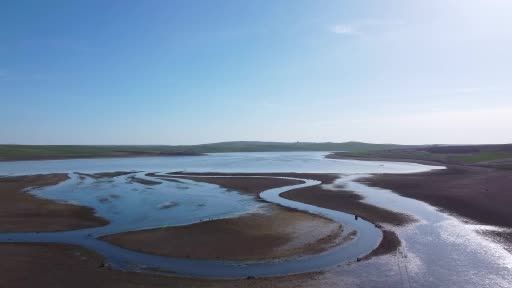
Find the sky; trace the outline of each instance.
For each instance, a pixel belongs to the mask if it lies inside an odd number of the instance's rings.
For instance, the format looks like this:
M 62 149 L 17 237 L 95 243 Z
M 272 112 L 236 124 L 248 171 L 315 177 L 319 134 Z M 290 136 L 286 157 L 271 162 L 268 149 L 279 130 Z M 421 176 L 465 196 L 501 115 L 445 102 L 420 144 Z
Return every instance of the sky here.
M 8 0 L 0 2 L 0 143 L 39 144 L 192 144 L 239 140 L 336 142 L 351 141 L 412 144 L 446 144 L 511 143 L 512 136 L 512 1 L 502 0 L 335 1 L 267 0 L 245 1 L 233 0 L 133 1 L 125 0 L 43 1 Z

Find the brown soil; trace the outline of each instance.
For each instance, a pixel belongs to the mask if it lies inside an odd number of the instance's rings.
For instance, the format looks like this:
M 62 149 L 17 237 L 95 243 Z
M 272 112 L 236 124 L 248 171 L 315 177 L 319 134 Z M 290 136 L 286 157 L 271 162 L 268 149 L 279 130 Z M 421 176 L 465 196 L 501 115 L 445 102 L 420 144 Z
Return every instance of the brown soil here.
M 362 259 L 367 260 L 374 257 L 391 254 L 396 252 L 401 245 L 401 242 L 398 236 L 395 232 L 388 230 L 383 230 L 383 237 L 378 247 L 371 252 L 371 253 L 364 257 Z
M 297 189 L 280 194 L 282 197 L 301 202 L 339 211 L 350 213 L 366 219 L 374 223 L 385 223 L 400 226 L 415 221 L 411 216 L 401 213 L 374 206 L 360 201 L 364 199 L 359 195 L 349 191 L 335 191 L 323 189 L 320 184 L 315 186 Z M 262 184 L 250 183 L 252 185 L 245 185 L 246 181 L 261 182 L 261 178 L 252 178 L 242 177 L 248 175 L 269 176 L 292 177 L 317 180 L 322 182 L 322 184 L 330 184 L 340 176 L 336 174 L 300 173 L 258 173 L 254 174 L 236 173 L 232 174 L 218 173 L 194 173 L 199 176 L 203 175 L 214 176 L 240 176 L 231 178 L 185 177 L 194 180 L 203 181 L 237 189 L 242 192 L 255 193 L 275 187 L 269 184 L 275 182 L 277 186 L 291 185 L 296 183 L 281 183 L 281 181 L 296 181 L 292 180 L 269 178 L 265 178 L 268 186 L 260 187 L 260 190 L 250 188 Z M 383 233 L 384 237 L 380 245 L 371 255 L 371 257 L 394 252 L 400 245 L 400 241 L 394 232 L 385 230 Z
M 90 208 L 69 204 L 59 203 L 49 200 L 38 198 L 22 190 L 31 187 L 40 187 L 54 185 L 68 179 L 67 174 L 49 174 L 47 175 L 36 175 L 9 177 L 0 178 L 0 232 L 7 232 L 48 231 L 56 231 L 77 229 L 105 225 L 109 222 L 94 215 L 94 210 Z
M 292 276 L 278 277 L 263 279 L 252 279 L 228 281 L 220 280 L 205 280 L 178 278 L 161 275 L 154 275 L 143 273 L 124 272 L 101 267 L 103 262 L 102 258 L 94 253 L 79 247 L 65 245 L 43 244 L 0 244 L 0 254 L 4 260 L 0 262 L 0 270 L 3 274 L 0 278 L 0 287 L 50 287 L 177 287 L 280 287 L 284 288 L 295 287 L 346 287 L 353 287 L 352 282 L 336 275 L 328 275 L 324 277 L 322 273 L 310 273 Z M 318 175 L 319 178 L 325 177 L 333 180 L 335 176 L 324 176 Z M 333 182 L 326 179 L 326 183 Z
M 324 189 L 319 185 L 293 190 L 283 193 L 281 196 L 288 199 L 330 209 L 357 215 L 373 223 L 384 223 L 399 226 L 409 223 L 413 221 L 411 217 L 405 214 L 389 210 L 369 204 L 360 201 L 364 199 L 359 195 L 349 191 L 334 191 Z
M 131 272 L 124 272 L 101 267 L 103 260 L 101 256 L 77 246 L 52 244 L 0 244 L 0 254 L 3 258 L 0 262 L 0 271 L 2 271 L 0 279 L 0 287 L 13 288 L 38 287 L 65 287 L 88 288 L 92 287 L 109 288 L 190 287 L 203 288 L 234 288 L 251 287 L 255 288 L 274 287 L 286 288 L 311 287 L 332 287 L 332 285 L 322 285 L 318 278 L 320 273 L 311 273 L 299 275 L 263 279 L 223 280 L 204 280 L 172 277 L 163 275 Z
M 118 171 L 114 172 L 104 172 L 92 174 L 95 176 L 99 178 L 112 178 L 116 177 L 131 174 L 136 172 L 122 171 Z
M 291 185 L 294 185 L 304 183 L 303 181 L 293 180 L 288 179 L 270 178 L 262 178 L 240 177 L 228 177 L 224 178 L 204 177 L 199 177 L 179 176 L 179 178 L 183 178 L 201 182 L 205 182 L 218 185 L 223 187 L 227 189 L 235 190 L 242 193 L 251 194 L 257 194 L 268 189 Z
M 512 227 L 512 171 L 470 166 L 449 166 L 449 169 L 412 174 L 388 174 L 378 175 L 360 180 L 368 185 L 389 189 L 403 196 L 418 199 L 476 221 L 492 225 Z
M 395 155 L 402 155 L 398 152 L 389 153 L 389 157 L 379 158 L 363 156 L 354 158 L 360 160 L 370 160 L 403 161 L 424 164 L 445 165 L 448 169 L 411 174 L 382 174 L 359 180 L 364 184 L 391 190 L 403 196 L 423 201 L 449 212 L 475 221 L 490 225 L 512 227 L 512 176 L 512 162 L 508 159 L 503 159 L 478 163 L 474 165 L 467 164 L 463 165 L 450 163 L 447 159 L 435 159 L 440 162 L 426 161 L 412 157 L 399 158 Z M 483 232 L 484 235 L 500 243 L 508 250 L 512 251 L 512 232 Z M 346 159 L 347 155 L 343 153 L 332 153 L 327 157 L 338 159 Z M 492 145 L 504 151 L 509 151 L 512 145 Z M 455 152 L 466 152 L 465 148 Z
M 305 213 L 269 204 L 266 212 L 249 214 L 238 217 L 204 222 L 190 225 L 124 233 L 108 236 L 103 239 L 120 246 L 135 250 L 161 255 L 202 259 L 215 259 L 219 258 L 236 260 L 245 259 L 253 260 L 262 259 L 279 258 L 302 254 L 314 254 L 325 250 L 341 242 L 342 227 L 333 221 Z M 259 193 L 267 189 L 303 183 L 303 181 L 273 178 L 229 177 L 224 178 L 202 177 L 179 176 L 182 178 L 214 184 L 258 197 Z
M 495 242 L 500 243 L 502 247 L 510 253 L 512 254 L 512 231 L 490 231 L 482 230 L 484 231 L 480 231 L 480 233 Z
M 124 233 L 108 236 L 102 239 L 122 247 L 147 253 L 184 258 L 205 259 L 254 260 L 288 257 L 296 255 L 313 254 L 321 252 L 340 243 L 342 230 L 340 225 L 330 220 L 296 211 L 273 206 L 268 213 L 255 213 L 233 218 L 209 221 L 190 225 Z
M 141 178 L 133 176 L 134 177 L 129 177 L 129 178 L 131 182 L 135 182 L 141 184 L 150 186 L 155 185 L 161 184 L 163 182 L 154 181 Z
M 120 171 L 116 171 L 114 172 L 103 172 L 91 174 L 87 173 L 76 172 L 78 173 L 75 173 L 81 176 L 85 176 L 96 179 L 108 178 L 112 178 L 120 176 L 122 176 L 134 173 L 136 172 Z
M 389 210 L 369 204 L 360 201 L 364 199 L 359 195 L 350 191 L 335 191 L 323 189 L 320 184 L 315 186 L 302 188 L 282 193 L 281 197 L 330 209 L 353 214 L 368 220 L 373 223 L 390 224 L 396 226 L 401 226 L 416 221 L 409 215 Z M 251 185 L 244 189 L 244 183 L 250 179 L 259 179 L 243 177 L 248 175 L 261 176 L 295 177 L 305 179 L 311 179 L 320 181 L 324 184 L 332 184 L 339 176 L 339 174 L 301 173 L 257 173 L 253 174 L 239 173 L 233 173 L 229 174 L 223 173 L 194 173 L 199 176 L 203 175 L 214 176 L 241 176 L 233 178 L 219 178 L 195 177 L 197 181 L 202 181 L 219 184 L 229 187 L 237 188 L 249 193 Z M 281 181 L 293 181 L 293 180 L 269 178 L 265 178 L 268 183 L 276 182 L 281 185 L 290 185 L 295 183 L 278 183 Z M 394 242 L 399 245 L 386 245 L 395 248 L 386 252 L 390 253 L 396 250 L 399 246 L 400 240 Z M 391 237 L 387 237 L 382 240 L 384 244 L 393 242 L 387 240 Z M 237 179 L 236 183 L 228 179 Z M 394 232 L 388 231 L 386 236 Z M 272 185 L 263 189 L 273 188 Z M 252 193 L 257 192 L 253 190 Z M 255 183 L 250 184 L 255 185 Z
M 238 176 L 243 178 L 243 180 L 249 180 L 250 178 L 243 176 L 258 176 L 281 177 L 285 177 L 316 180 L 326 183 L 331 183 L 340 176 L 339 174 L 331 173 L 296 173 L 292 172 L 288 173 L 219 173 L 215 172 L 201 173 L 187 173 L 173 172 L 167 174 L 174 177 L 186 174 L 186 175 L 209 176 Z M 282 179 L 268 178 L 269 180 L 272 179 L 272 181 L 293 181 L 295 180 Z M 203 182 L 207 182 L 210 183 L 208 179 L 213 179 L 211 178 L 201 178 Z M 286 185 L 291 185 L 295 182 L 286 182 L 291 183 Z M 187 176 L 181 176 L 184 177 L 189 177 Z

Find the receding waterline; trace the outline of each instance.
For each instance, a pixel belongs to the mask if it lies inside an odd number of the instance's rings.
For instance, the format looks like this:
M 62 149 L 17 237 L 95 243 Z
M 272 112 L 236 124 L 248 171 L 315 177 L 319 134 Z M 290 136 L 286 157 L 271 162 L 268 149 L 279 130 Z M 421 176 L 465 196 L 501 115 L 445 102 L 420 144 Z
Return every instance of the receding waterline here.
M 118 228 L 102 227 L 60 232 L 30 233 L 0 233 L 0 242 L 16 242 L 35 243 L 39 242 L 52 243 L 60 243 L 78 245 L 92 250 L 104 256 L 107 262 L 111 264 L 114 268 L 132 271 L 154 271 L 171 273 L 175 275 L 205 278 L 244 278 L 249 276 L 264 277 L 294 274 L 307 272 L 320 271 L 343 262 L 352 261 L 371 252 L 379 243 L 382 237 L 381 231 L 372 224 L 362 219 L 355 220 L 353 215 L 285 199 L 279 196 L 282 193 L 291 190 L 320 184 L 319 181 L 306 179 L 286 177 L 273 177 L 278 178 L 304 181 L 304 183 L 265 190 L 259 196 L 266 201 L 287 207 L 326 217 L 343 225 L 345 234 L 357 231 L 357 237 L 343 245 L 332 248 L 320 254 L 294 257 L 279 260 L 243 261 L 201 260 L 167 257 L 137 252 L 119 247 L 97 239 L 97 237 L 108 235 L 112 232 L 117 233 L 122 231 Z
M 133 271 L 155 271 L 193 277 L 214 278 L 243 278 L 248 276 L 261 277 L 293 274 L 323 270 L 341 263 L 352 261 L 371 252 L 379 244 L 383 233 L 372 224 L 360 218 L 356 221 L 353 215 L 314 206 L 282 198 L 279 194 L 294 189 L 318 185 L 318 181 L 306 179 L 291 178 L 305 181 L 304 183 L 266 190 L 260 194 L 261 198 L 269 202 L 323 216 L 342 224 L 344 233 L 357 232 L 357 236 L 350 241 L 315 255 L 299 256 L 285 259 L 252 262 L 240 261 L 205 260 L 174 258 L 148 254 L 125 249 L 97 239 L 102 236 L 137 230 L 191 224 L 208 219 L 216 219 L 236 216 L 258 208 L 258 202 L 236 192 L 230 192 L 212 184 L 180 179 L 181 183 L 164 182 L 152 187 L 129 181 L 126 175 L 103 181 L 91 181 L 82 179 L 71 172 L 143 171 L 240 172 L 244 173 L 275 172 L 296 172 L 357 174 L 362 173 L 411 173 L 441 168 L 410 163 L 376 162 L 324 159 L 325 153 L 302 152 L 298 153 L 229 153 L 195 157 L 112 159 L 92 159 L 5 163 L 0 163 L 0 175 L 8 175 L 68 172 L 72 179 L 42 191 L 32 190 L 38 196 L 59 201 L 71 202 L 95 208 L 97 213 L 110 221 L 109 225 L 95 228 L 51 233 L 16 233 L 0 234 L 0 242 L 40 242 L 74 244 L 93 250 L 104 256 L 115 268 Z M 173 191 L 180 197 L 177 205 L 171 209 L 155 209 L 169 202 L 168 195 Z M 95 193 L 123 195 L 113 200 L 99 203 Z M 136 177 L 146 177 L 144 172 L 138 172 Z M 201 209 L 188 209 L 192 207 L 201 207 Z M 190 193 L 182 193 L 182 188 Z M 145 209 L 153 209 L 149 214 Z

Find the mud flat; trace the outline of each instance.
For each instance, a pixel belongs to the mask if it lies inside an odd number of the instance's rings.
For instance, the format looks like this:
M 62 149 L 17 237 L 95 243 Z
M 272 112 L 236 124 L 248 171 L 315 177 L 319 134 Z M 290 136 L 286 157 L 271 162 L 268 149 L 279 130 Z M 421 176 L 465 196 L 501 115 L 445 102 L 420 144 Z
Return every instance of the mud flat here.
M 348 213 L 353 214 L 368 220 L 373 223 L 386 224 L 390 224 L 396 226 L 401 226 L 413 222 L 414 220 L 411 216 L 372 205 L 361 201 L 364 198 L 353 192 L 345 190 L 331 190 L 323 188 L 321 185 L 309 187 L 294 190 L 283 193 L 281 197 L 321 207 Z
M 174 257 L 200 259 L 253 260 L 269 259 L 311 254 L 322 252 L 340 243 L 342 229 L 341 225 L 329 220 L 308 214 L 279 207 L 273 205 L 263 213 L 254 213 L 234 218 L 215 220 L 190 225 L 123 233 L 108 236 L 101 239 L 122 247 L 147 253 Z
M 392 190 L 400 195 L 421 200 L 446 210 L 482 223 L 499 226 L 512 227 L 512 179 L 512 171 L 500 170 L 488 168 L 465 166 L 452 166 L 447 169 L 415 174 L 382 174 L 360 180 L 363 184 Z
M 4 177 L 0 178 L 0 232 L 58 231 L 78 229 L 105 225 L 109 222 L 102 218 L 95 216 L 92 208 L 84 207 L 70 204 L 60 203 L 36 197 L 23 190 L 32 187 L 41 187 L 54 185 L 59 183 L 68 179 L 67 174 L 49 174 L 45 175 L 36 175 L 9 177 Z
M 410 174 L 378 174 L 358 180 L 365 185 L 392 190 L 402 196 L 424 201 L 445 211 L 456 216 L 462 216 L 464 221 L 469 220 L 484 224 L 508 228 L 508 230 L 492 232 L 487 230 L 483 234 L 501 243 L 507 250 L 512 251 L 512 215 L 512 172 L 509 159 L 469 164 L 453 164 L 450 158 L 440 158 L 435 161 L 429 161 L 413 158 L 417 155 L 409 155 L 404 159 L 397 157 L 397 152 L 390 153 L 389 157 L 378 157 L 380 158 L 363 156 L 356 158 L 360 160 L 408 161 L 421 164 L 446 165 L 446 169 Z M 350 156 L 346 156 L 342 153 L 333 153 L 326 156 L 332 159 L 354 159 Z
M 118 271 L 105 267 L 103 258 L 95 253 L 77 246 L 54 244 L 0 244 L 0 254 L 2 258 L 0 265 L 0 270 L 3 274 L 0 278 L 0 287 L 20 288 L 31 287 L 76 287 L 80 288 L 101 287 L 137 288 L 142 287 L 190 287 L 207 288 L 278 287 L 289 288 L 296 287 L 333 287 L 329 285 L 325 286 L 318 282 L 319 273 L 309 273 L 300 275 L 258 279 L 226 280 L 204 280 L 174 277 L 155 274 Z
M 263 210 L 233 218 L 207 221 L 190 225 L 130 232 L 107 236 L 102 239 L 122 247 L 152 254 L 185 258 L 202 259 L 254 260 L 270 259 L 313 254 L 322 252 L 349 239 L 342 239 L 342 229 L 341 225 L 325 218 L 285 208 L 268 203 Z M 268 189 L 302 183 L 302 181 L 287 179 L 238 177 L 218 178 L 207 178 L 199 177 L 182 177 L 190 180 L 207 182 L 248 194 L 258 197 L 258 193 Z
M 362 202 L 363 197 L 353 192 L 341 189 L 331 190 L 324 187 L 324 185 L 332 184 L 339 176 L 338 174 L 319 173 L 251 173 L 252 176 L 293 177 L 316 180 L 323 184 L 314 186 L 292 190 L 281 194 L 282 197 L 292 200 L 325 208 L 353 214 L 366 219 L 373 223 L 379 224 L 389 224 L 393 226 L 402 226 L 415 221 L 414 218 L 409 215 L 389 210 Z M 260 186 L 262 190 L 285 185 L 298 184 L 296 183 L 287 183 L 281 181 L 294 181 L 289 179 L 263 178 L 250 178 L 246 173 L 191 173 L 198 177 L 188 176 L 181 176 L 184 178 L 216 184 L 228 188 L 236 189 L 241 192 L 250 193 L 258 193 L 258 189 L 252 188 Z M 384 230 L 382 241 L 378 248 L 363 259 L 368 259 L 374 256 L 379 256 L 395 252 L 400 245 L 400 241 L 397 235 L 391 230 Z M 202 177 L 202 176 L 232 176 L 228 178 Z M 174 173 L 171 175 L 180 175 Z
M 292 200 L 321 207 L 348 213 L 357 215 L 374 223 L 389 224 L 396 226 L 401 226 L 415 221 L 411 216 L 382 208 L 362 202 L 363 197 L 353 192 L 338 188 L 335 190 L 328 189 L 324 185 L 332 184 L 339 176 L 338 174 L 304 173 L 252 173 L 249 175 L 258 176 L 287 177 L 293 177 L 316 180 L 323 184 L 314 186 L 292 190 L 281 194 L 282 197 Z M 256 194 L 264 190 L 281 186 L 297 184 L 289 181 L 297 181 L 297 180 L 269 178 L 254 178 L 246 177 L 250 174 L 238 173 L 232 173 L 228 174 L 220 173 L 196 173 L 197 177 L 189 176 L 180 176 L 180 178 L 185 178 L 215 184 L 242 192 Z M 228 178 L 202 177 L 199 176 L 232 176 Z
M 171 174 L 177 177 L 202 182 L 206 182 L 211 184 L 215 184 L 227 189 L 234 190 L 239 192 L 253 195 L 257 197 L 257 194 L 265 190 L 290 185 L 300 184 L 304 181 L 290 179 L 268 178 L 254 178 L 246 177 L 242 174 L 233 174 L 211 173 L 205 173 L 201 174 L 196 174 L 198 177 L 188 176 L 180 176 L 180 174 Z M 234 176 L 232 177 L 206 178 L 200 176 Z M 253 175 L 269 175 L 267 174 L 250 174 Z M 236 175 L 242 175 L 237 177 Z
M 137 172 L 135 171 L 115 171 L 113 172 L 105 172 L 95 173 L 93 174 L 76 172 L 76 174 L 81 176 L 88 177 L 95 179 L 113 178 L 116 177 L 132 174 Z
M 424 201 L 452 214 L 463 217 L 463 222 L 467 219 L 484 224 L 508 228 L 508 230 L 500 231 L 483 231 L 482 234 L 500 243 L 507 251 L 512 251 L 512 213 L 512 171 L 481 167 L 467 166 L 449 166 L 447 170 L 434 171 L 422 173 L 398 175 L 388 174 L 377 175 L 359 180 L 366 185 L 389 189 L 403 196 Z

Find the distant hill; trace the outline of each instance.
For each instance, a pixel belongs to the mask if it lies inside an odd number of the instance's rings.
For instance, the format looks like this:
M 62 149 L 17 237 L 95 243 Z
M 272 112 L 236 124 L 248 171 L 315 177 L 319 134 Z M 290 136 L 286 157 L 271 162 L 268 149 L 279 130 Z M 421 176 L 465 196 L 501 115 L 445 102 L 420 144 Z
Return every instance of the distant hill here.
M 232 142 L 224 142 L 195 145 L 181 145 L 177 146 L 157 145 L 0 145 L 0 160 L 6 161 L 13 160 L 32 160 L 55 159 L 86 158 L 117 157 L 167 156 L 200 155 L 204 153 L 237 152 L 275 152 L 298 151 L 337 151 L 358 152 L 395 149 L 402 148 L 409 148 L 414 146 L 399 145 L 391 144 L 374 144 L 359 142 L 348 142 L 340 143 L 326 142 L 322 143 L 306 142 L 270 142 L 248 141 L 234 141 Z
M 333 153 L 327 156 L 329 158 L 340 159 L 377 160 L 402 161 L 417 162 L 424 162 L 424 161 L 458 165 L 473 165 L 498 168 L 503 169 L 512 169 L 512 144 L 487 144 L 483 145 L 432 145 L 418 146 L 396 149 L 369 150 L 354 152 L 341 152 Z
M 298 151 L 348 151 L 352 152 L 365 151 L 369 151 L 400 148 L 411 147 L 409 146 L 390 144 L 374 144 L 359 142 L 345 142 L 341 143 L 327 142 L 318 143 L 314 142 L 271 142 L 249 141 L 233 141 L 231 142 L 224 142 L 186 146 L 173 146 L 179 149 L 199 152 L 202 153 L 229 152 L 275 152 Z
M 165 156 L 192 156 L 201 154 L 196 152 L 179 150 L 171 146 L 131 146 L 91 145 L 0 145 L 0 161 L 29 160 L 61 159 L 84 158 L 98 158 L 121 157 Z

